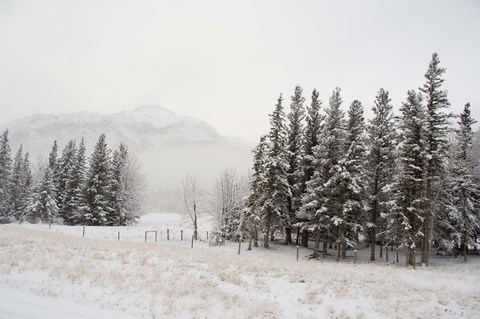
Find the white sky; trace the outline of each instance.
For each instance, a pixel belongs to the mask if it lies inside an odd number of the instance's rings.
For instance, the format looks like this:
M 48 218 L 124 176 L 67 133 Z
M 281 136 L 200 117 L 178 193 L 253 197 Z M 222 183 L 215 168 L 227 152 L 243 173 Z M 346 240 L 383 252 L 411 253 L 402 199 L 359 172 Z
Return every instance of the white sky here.
M 424 83 L 423 76 L 434 51 L 439 52 L 442 66 L 447 68 L 445 85 L 454 111 L 460 111 L 466 102 L 471 101 L 474 116 L 480 120 L 480 1 L 473 1 L 279 1 L 208 1 L 154 0 L 130 1 L 110 0 L 84 1 L 44 0 L 40 1 L 0 0 L 0 122 L 4 123 L 16 118 L 37 113 L 64 113 L 82 110 L 110 113 L 131 109 L 143 104 L 159 104 L 177 113 L 204 119 L 224 135 L 255 139 L 268 130 L 268 117 L 281 91 L 286 97 L 286 111 L 295 85 L 302 85 L 308 104 L 312 88 L 318 88 L 325 105 L 335 86 L 341 87 L 345 108 L 354 99 L 359 99 L 369 111 L 378 90 L 381 86 L 390 91 L 393 103 L 397 108 L 404 99 L 408 89 L 417 88 Z

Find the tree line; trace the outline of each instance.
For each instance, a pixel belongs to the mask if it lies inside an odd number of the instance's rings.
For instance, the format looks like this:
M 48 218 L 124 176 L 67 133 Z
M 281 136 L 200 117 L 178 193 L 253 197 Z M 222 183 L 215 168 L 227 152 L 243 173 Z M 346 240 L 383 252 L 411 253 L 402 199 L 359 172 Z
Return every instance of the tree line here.
M 57 140 L 53 145 L 46 163 L 39 163 L 33 174 L 28 151 L 25 153 L 21 145 L 12 160 L 9 142 L 9 132 L 7 128 L 0 136 L 0 223 L 22 222 L 37 223 L 50 223 L 72 225 L 99 225 L 103 226 L 126 225 L 135 223 L 139 217 L 143 203 L 142 195 L 145 189 L 144 178 L 140 171 L 140 165 L 137 159 L 128 153 L 128 149 L 123 143 L 113 152 L 108 148 L 104 134 L 100 135 L 90 159 L 86 157 L 85 141 L 82 139 L 78 146 L 75 140 L 70 140 L 59 156 Z
M 312 257 L 318 258 L 319 253 L 326 253 L 328 244 L 336 247 L 337 260 L 345 258 L 348 247 L 356 247 L 363 238 L 371 247 L 371 260 L 375 260 L 375 244 L 379 242 L 385 246 L 394 244 L 407 249 L 407 264 L 413 264 L 416 249 L 421 253 L 421 262 L 428 265 L 433 246 L 449 250 L 460 249 L 465 253 L 468 245 L 473 244 L 479 231 L 479 199 L 480 171 L 479 158 L 472 147 L 474 135 L 472 128 L 473 123 L 468 102 L 459 116 L 448 114 L 449 103 L 446 92 L 442 87 L 445 69 L 441 67 L 438 54 L 434 53 L 425 75 L 425 83 L 417 90 L 410 90 L 400 108 L 400 114 L 394 115 L 389 92 L 383 88 L 378 91 L 372 110 L 373 118 L 366 122 L 362 103 L 356 100 L 351 103 L 346 114 L 342 109 L 341 89 L 336 88 L 324 109 L 317 90 L 312 90 L 310 106 L 306 104 L 302 88 L 297 86 L 291 99 L 290 111 L 286 116 L 283 105 L 284 101 L 281 93 L 270 116 L 270 132 L 262 137 L 253 152 L 253 165 L 249 194 L 239 218 L 238 228 L 252 238 L 257 246 L 261 235 L 266 249 L 276 233 L 282 233 L 286 244 L 292 243 L 292 229 L 303 235 L 303 246 L 307 245 L 310 234 L 315 238 Z M 454 118 L 458 118 L 458 126 L 451 125 Z

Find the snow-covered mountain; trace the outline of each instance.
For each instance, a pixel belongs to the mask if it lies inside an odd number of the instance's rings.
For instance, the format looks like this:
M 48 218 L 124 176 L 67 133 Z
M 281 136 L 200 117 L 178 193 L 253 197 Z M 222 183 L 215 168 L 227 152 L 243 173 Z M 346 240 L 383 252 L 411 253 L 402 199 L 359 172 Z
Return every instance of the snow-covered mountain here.
M 80 140 L 83 136 L 89 145 L 93 145 L 101 133 L 105 133 L 111 145 L 118 145 L 122 140 L 131 148 L 137 150 L 156 148 L 167 145 L 176 145 L 198 143 L 215 143 L 222 142 L 223 138 L 208 124 L 200 120 L 190 117 L 178 115 L 165 108 L 157 106 L 143 106 L 131 111 L 125 111 L 114 114 L 99 114 L 82 111 L 75 113 L 55 115 L 34 115 L 14 121 L 6 125 L 10 131 L 10 138 L 13 145 L 22 143 L 31 153 L 40 153 L 45 151 L 45 143 L 51 144 L 56 139 L 61 146 L 71 139 Z
M 125 111 L 113 114 L 98 114 L 84 111 L 75 113 L 54 115 L 35 115 L 19 119 L 4 125 L 1 130 L 8 128 L 10 133 L 10 144 L 14 153 L 21 143 L 26 151 L 30 151 L 33 163 L 38 155 L 47 157 L 55 139 L 59 145 L 59 154 L 68 141 L 72 139 L 79 141 L 84 137 L 90 154 L 100 134 L 105 133 L 108 145 L 112 148 L 116 148 L 123 141 L 129 148 L 142 162 L 149 185 L 155 187 L 170 188 L 177 184 L 183 175 L 187 172 L 195 174 L 207 184 L 217 177 L 219 170 L 223 168 L 235 168 L 243 172 L 250 166 L 251 156 L 251 144 L 231 140 L 223 137 L 213 128 L 201 120 L 186 116 L 179 115 L 163 107 L 157 106 L 142 106 L 130 111 Z

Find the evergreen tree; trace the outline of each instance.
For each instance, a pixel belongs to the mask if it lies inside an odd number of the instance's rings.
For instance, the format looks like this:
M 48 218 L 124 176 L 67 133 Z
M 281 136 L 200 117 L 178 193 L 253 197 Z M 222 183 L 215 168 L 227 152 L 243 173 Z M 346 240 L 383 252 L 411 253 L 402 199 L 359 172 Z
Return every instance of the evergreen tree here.
M 413 265 L 414 261 L 414 251 L 419 245 L 423 214 L 423 186 L 425 166 L 425 156 L 424 152 L 425 140 L 425 133 L 424 129 L 425 117 L 425 109 L 422 103 L 422 95 L 412 90 L 408 92 L 407 101 L 402 104 L 401 110 L 401 116 L 399 120 L 399 143 L 397 151 L 398 167 L 396 174 L 394 186 L 394 197 L 395 203 L 392 213 L 387 214 L 388 218 L 388 225 L 387 236 L 390 241 L 399 242 L 407 248 L 407 265 Z
M 385 231 L 385 224 L 382 216 L 389 212 L 388 204 L 391 199 L 391 188 L 394 169 L 395 129 L 393 115 L 388 91 L 380 89 L 375 99 L 373 110 L 374 116 L 371 120 L 367 128 L 368 138 L 368 150 L 366 166 L 366 186 L 368 197 L 367 227 L 369 242 L 371 249 L 370 260 L 375 260 L 375 244 L 377 240 L 383 241 L 383 239 L 377 235 Z M 380 256 L 382 256 L 382 250 L 380 250 Z
M 84 196 L 85 178 L 86 172 L 85 143 L 83 138 L 72 161 L 71 165 L 67 165 L 68 169 L 67 173 L 64 175 L 67 177 L 65 187 L 64 195 L 62 198 L 62 214 L 65 220 L 65 223 L 69 225 L 85 224 L 86 222 L 83 218 L 83 212 L 86 212 L 86 204 Z
M 43 223 L 62 223 L 62 219 L 58 215 L 58 209 L 55 198 L 53 175 L 51 168 L 49 166 L 45 168 L 42 179 L 38 181 L 26 211 L 26 218 L 29 222 L 34 223 L 42 222 Z
M 312 93 L 310 106 L 307 106 L 306 124 L 304 137 L 302 165 L 303 173 L 300 188 L 300 193 L 303 197 L 306 191 L 308 181 L 310 181 L 314 174 L 315 167 L 314 162 L 314 151 L 319 143 L 319 136 L 321 133 L 323 126 L 324 117 L 320 114 L 321 104 L 318 92 L 315 88 Z M 309 228 L 312 226 L 310 222 L 311 219 L 305 219 L 303 212 L 297 210 L 297 218 L 302 231 L 302 246 L 308 247 L 308 240 Z
M 11 152 L 8 135 L 10 134 L 6 129 L 0 136 L 0 223 L 8 223 L 12 221 L 12 208 L 11 199 L 12 177 L 12 165 Z
M 242 215 L 240 221 L 240 231 L 248 231 L 250 234 L 249 251 L 252 245 L 252 240 L 255 247 L 258 247 L 258 231 L 262 219 L 261 208 L 265 199 L 265 191 L 266 183 L 265 168 L 266 156 L 268 152 L 267 135 L 263 135 L 260 139 L 259 143 L 253 151 L 253 171 L 250 183 L 250 193 L 246 200 L 246 206 L 242 212 Z
M 56 200 L 58 204 L 59 211 L 59 215 L 62 217 L 64 221 L 68 223 L 70 210 L 65 206 L 64 208 L 64 204 L 67 200 L 65 198 L 67 195 L 67 186 L 68 182 L 71 178 L 70 174 L 73 173 L 72 168 L 74 168 L 77 149 L 76 144 L 74 140 L 70 140 L 62 151 L 62 155 L 56 164 L 57 168 L 56 193 Z
M 24 147 L 20 146 L 14 159 L 13 165 L 12 184 L 11 196 L 13 217 L 18 221 L 22 221 L 24 212 L 27 206 L 30 194 L 30 189 L 32 180 L 29 161 L 28 157 L 28 153 L 23 156 L 23 148 Z
M 287 179 L 291 191 L 291 195 L 288 199 L 288 211 L 285 216 L 285 244 L 291 244 L 292 242 L 291 230 L 292 224 L 296 222 L 296 213 L 300 206 L 300 201 L 302 193 L 302 182 L 303 172 L 301 164 L 302 164 L 302 139 L 303 131 L 304 105 L 305 99 L 302 95 L 303 91 L 300 86 L 296 86 L 294 94 L 291 98 L 290 111 L 287 117 L 288 121 L 287 138 L 287 148 L 286 155 L 288 164 Z
M 312 257 L 317 258 L 318 254 L 321 235 L 324 234 L 324 245 L 323 250 L 326 254 L 326 244 L 328 239 L 333 239 L 335 230 L 339 240 L 338 233 L 343 224 L 339 217 L 341 213 L 341 205 L 338 200 L 341 195 L 337 182 L 341 173 L 342 169 L 340 165 L 343 157 L 346 143 L 346 122 L 344 117 L 344 113 L 340 108 L 342 101 L 340 94 L 340 89 L 336 87 L 329 101 L 329 106 L 326 110 L 326 117 L 325 122 L 320 139 L 320 144 L 314 149 L 315 155 L 315 170 L 312 179 L 307 182 L 307 188 L 302 200 L 303 203 L 299 217 L 309 221 L 310 230 L 315 231 L 315 245 Z
M 460 115 L 459 128 L 456 133 L 452 155 L 453 155 L 450 176 L 448 186 L 448 216 L 453 225 L 453 231 L 451 235 L 453 242 L 461 247 L 465 261 L 467 260 L 466 250 L 468 245 L 476 244 L 474 240 L 476 233 L 480 226 L 479 217 L 478 212 L 474 209 L 478 207 L 477 198 L 479 191 L 479 185 L 474 183 L 473 174 L 474 167 L 471 155 L 473 136 L 472 126 L 475 121 L 471 118 L 470 104 L 466 104 L 463 113 Z
M 359 101 L 355 100 L 351 105 L 348 112 L 347 139 L 346 141 L 344 158 L 340 161 L 340 170 L 337 175 L 336 180 L 339 196 L 338 201 L 341 206 L 335 217 L 338 228 L 337 242 L 339 243 L 339 251 L 344 259 L 346 255 L 346 248 L 358 245 L 358 233 L 362 228 L 361 221 L 365 208 L 365 202 L 364 195 L 365 191 L 363 182 L 364 176 L 364 172 L 363 165 L 365 161 L 365 140 L 364 133 L 365 127 L 363 113 L 363 106 Z
M 128 195 L 125 188 L 124 174 L 127 163 L 128 157 L 128 151 L 126 146 L 122 143 L 121 143 L 118 150 L 114 151 L 112 163 L 112 183 L 111 185 L 112 199 L 111 207 L 114 207 L 114 212 L 108 222 L 112 225 L 126 225 L 125 217 L 127 212 L 127 208 L 126 205 L 128 200 L 127 197 Z
M 447 144 L 448 124 L 449 115 L 443 111 L 450 106 L 447 97 L 447 92 L 441 89 L 444 80 L 442 77 L 446 69 L 439 67 L 440 62 L 438 54 L 434 52 L 425 76 L 426 82 L 419 90 L 425 94 L 426 105 L 425 154 L 426 158 L 425 193 L 426 198 L 423 219 L 424 219 L 422 231 L 423 237 L 421 248 L 422 252 L 421 262 L 428 266 L 430 256 L 433 237 L 434 223 L 436 215 L 440 207 L 440 203 L 439 199 L 443 189 L 445 170 Z
M 270 127 L 269 140 L 270 146 L 265 165 L 266 177 L 265 198 L 262 209 L 264 212 L 263 220 L 264 224 L 264 244 L 265 248 L 269 248 L 269 242 L 273 234 L 275 229 L 280 229 L 289 223 L 288 204 L 287 200 L 291 193 L 288 182 L 287 177 L 288 164 L 286 158 L 285 116 L 282 104 L 283 98 L 281 93 L 274 108 L 274 110 L 270 116 Z
M 90 165 L 87 176 L 85 188 L 85 204 L 83 216 L 85 224 L 90 225 L 107 225 L 114 209 L 111 205 L 111 168 L 110 151 L 105 140 L 105 134 L 101 134 L 94 149 L 94 151 L 90 159 Z

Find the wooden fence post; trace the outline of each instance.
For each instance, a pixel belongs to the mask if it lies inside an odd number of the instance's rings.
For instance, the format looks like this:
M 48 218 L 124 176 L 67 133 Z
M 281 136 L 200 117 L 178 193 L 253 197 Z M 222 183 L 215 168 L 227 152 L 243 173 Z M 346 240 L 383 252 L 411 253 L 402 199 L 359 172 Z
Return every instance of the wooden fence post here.
M 183 241 L 183 230 L 181 230 L 181 241 Z
M 299 259 L 299 248 L 300 248 L 298 244 L 297 246 L 296 257 L 296 261 L 300 260 Z
M 85 226 L 83 226 L 83 232 L 82 237 L 86 236 L 85 235 Z
M 239 239 L 238 248 L 238 255 L 240 255 L 241 249 L 241 238 Z
M 167 229 L 167 239 L 168 241 L 170 237 L 169 234 L 169 229 Z
M 191 248 L 193 248 L 194 239 L 194 235 L 192 235 L 191 244 Z
M 120 241 L 120 231 L 118 231 L 118 241 Z
M 357 251 L 355 248 L 354 253 L 354 266 L 356 266 L 357 258 Z

